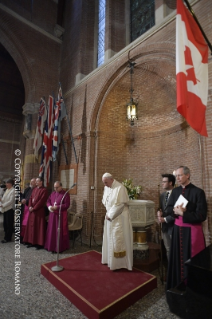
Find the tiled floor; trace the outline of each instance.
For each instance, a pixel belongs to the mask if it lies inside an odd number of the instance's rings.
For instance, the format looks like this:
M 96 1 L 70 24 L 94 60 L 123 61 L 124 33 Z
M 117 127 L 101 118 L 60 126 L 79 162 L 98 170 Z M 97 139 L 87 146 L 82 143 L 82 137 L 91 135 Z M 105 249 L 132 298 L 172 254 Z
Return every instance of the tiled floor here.
M 0 319 L 63 319 L 67 318 L 74 319 L 86 319 L 86 317 L 40 274 L 40 268 L 41 264 L 56 260 L 56 256 L 45 250 L 38 250 L 21 245 L 20 255 L 20 259 L 15 258 L 15 243 L 12 242 L 4 244 L 0 243 Z M 117 319 L 139 319 L 148 318 L 165 319 L 180 318 L 170 313 L 165 298 L 164 287 L 158 278 L 158 288 L 156 289 L 115 318 Z M 60 255 L 60 259 L 71 255 L 91 250 L 101 251 L 101 246 L 96 245 L 91 248 L 87 245 L 81 245 L 76 241 L 75 249 L 71 248 Z M 21 262 L 19 274 L 19 268 L 16 268 L 16 274 L 20 275 L 20 284 L 20 295 L 15 294 L 15 262 Z M 3 215 L 0 213 L 0 240 L 4 236 L 2 224 L 3 224 Z M 158 277 L 158 271 L 157 270 L 152 273 Z

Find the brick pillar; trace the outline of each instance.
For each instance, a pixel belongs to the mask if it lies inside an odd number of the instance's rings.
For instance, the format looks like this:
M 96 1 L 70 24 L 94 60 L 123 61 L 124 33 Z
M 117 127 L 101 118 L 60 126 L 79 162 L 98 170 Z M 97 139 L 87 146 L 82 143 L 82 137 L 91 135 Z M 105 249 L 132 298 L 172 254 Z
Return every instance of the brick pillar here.
M 23 109 L 23 114 L 25 115 L 25 119 L 24 130 L 23 134 L 26 139 L 26 143 L 24 155 L 24 184 L 26 187 L 26 184 L 30 182 L 31 178 L 39 176 L 38 175 L 40 164 L 40 158 L 38 159 L 35 158 L 34 153 L 33 147 L 34 139 L 37 123 L 38 113 L 39 107 L 39 103 L 27 103 L 22 107 Z
M 130 32 L 131 27 L 130 22 L 130 0 L 125 0 L 125 19 L 126 35 L 125 34 L 126 41 L 126 45 L 125 43 L 126 47 L 131 41 Z
M 94 52 L 96 52 L 96 47 L 95 49 L 94 44 L 96 44 L 95 37 L 96 11 L 96 5 L 95 0 L 91 0 L 87 1 L 78 1 L 74 3 L 78 5 L 78 12 L 81 16 L 80 24 L 79 28 L 75 30 L 79 37 L 78 48 L 76 46 L 75 50 L 77 54 L 77 58 L 78 62 L 77 63 L 78 67 L 75 84 L 76 84 L 84 77 L 91 72 L 94 68 Z M 97 58 L 95 55 L 95 61 Z
M 165 0 L 158 0 L 156 1 L 155 2 L 155 23 L 156 25 L 161 23 L 165 17 L 169 15 L 172 11 L 176 9 L 176 8 L 172 3 L 171 1 Z
M 105 41 L 105 62 L 122 49 L 126 46 L 126 39 L 125 10 L 125 5 L 126 7 L 125 1 L 121 0 L 108 0 L 106 3 L 106 18 Z
M 64 92 L 75 86 L 81 80 L 95 69 L 97 64 L 97 38 L 96 25 L 97 9 L 96 0 L 78 0 L 76 1 L 66 1 L 64 14 L 63 25 L 64 30 L 63 38 L 63 42 L 61 50 L 61 61 L 60 68 L 61 72 L 60 77 Z

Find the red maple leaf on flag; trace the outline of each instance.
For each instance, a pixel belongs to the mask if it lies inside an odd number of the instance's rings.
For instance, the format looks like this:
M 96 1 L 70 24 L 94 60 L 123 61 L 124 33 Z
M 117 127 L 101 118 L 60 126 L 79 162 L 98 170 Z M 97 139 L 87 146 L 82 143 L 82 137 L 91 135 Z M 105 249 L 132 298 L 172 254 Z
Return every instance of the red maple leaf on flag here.
M 177 5 L 176 30 L 176 63 L 177 85 L 177 111 L 185 118 L 192 128 L 196 130 L 200 134 L 207 137 L 206 121 L 205 117 L 206 113 L 208 90 L 208 47 L 200 30 L 196 22 L 181 0 L 178 0 Z
M 189 47 L 186 46 L 186 49 L 184 53 L 185 55 L 185 60 L 187 76 L 186 79 L 188 81 L 192 81 L 194 85 L 197 84 L 197 81 L 195 72 L 193 63 L 191 55 L 191 51 Z

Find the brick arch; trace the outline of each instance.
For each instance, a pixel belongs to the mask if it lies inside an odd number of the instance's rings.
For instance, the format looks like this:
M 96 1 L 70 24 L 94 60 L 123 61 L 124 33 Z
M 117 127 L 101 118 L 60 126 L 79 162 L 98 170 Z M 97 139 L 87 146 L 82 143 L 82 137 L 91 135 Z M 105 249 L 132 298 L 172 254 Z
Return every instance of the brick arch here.
M 133 49 L 130 53 L 130 59 L 136 62 L 133 78 L 135 82 L 137 81 L 136 77 L 143 77 L 143 81 L 145 87 L 146 76 L 148 74 L 157 79 L 160 83 L 157 88 L 157 91 L 161 85 L 162 90 L 165 87 L 169 89 L 169 95 L 172 105 L 166 112 L 175 112 L 175 118 L 178 117 L 178 122 L 170 126 L 178 126 L 178 129 L 182 129 L 182 119 L 176 111 L 175 106 L 176 97 L 175 66 L 175 44 L 166 42 L 159 44 L 153 44 L 145 46 L 138 50 L 138 48 Z M 110 77 L 108 80 L 106 79 L 102 89 L 98 96 L 94 106 L 90 124 L 91 130 L 100 131 L 99 122 L 104 111 L 104 108 L 108 109 L 107 100 L 111 99 L 113 95 L 117 95 L 116 103 L 125 104 L 129 98 L 130 76 L 128 66 L 127 68 L 127 62 L 119 66 Z M 135 83 L 133 97 L 137 102 L 142 101 L 142 91 L 144 87 L 138 93 L 138 88 L 135 88 L 136 84 Z M 144 110 L 148 108 L 148 113 L 152 108 L 153 102 L 151 105 L 147 105 L 142 109 Z M 141 107 L 139 111 L 141 117 L 142 115 Z M 168 68 L 171 68 L 171 72 L 167 72 Z M 155 105 L 153 109 L 157 110 L 157 105 Z M 146 86 L 144 91 L 148 90 Z M 161 122 L 165 119 L 161 118 Z M 160 112 L 163 109 L 159 109 Z
M 91 152 L 91 161 L 94 161 L 95 187 L 96 191 L 94 196 L 95 206 L 94 212 L 98 214 L 101 210 L 101 203 L 99 199 L 102 195 L 102 186 L 101 177 L 104 172 L 109 171 L 117 180 L 121 181 L 126 178 L 132 178 L 135 185 L 140 185 L 144 188 L 140 199 L 153 200 L 157 208 L 158 202 L 158 184 L 160 184 L 161 174 L 165 172 L 172 173 L 175 168 L 184 163 L 185 163 L 194 170 L 199 166 L 199 159 L 196 155 L 198 150 L 198 138 L 196 134 L 187 124 L 179 114 L 176 109 L 175 57 L 175 45 L 172 43 L 164 43 L 162 44 L 154 44 L 131 50 L 130 58 L 137 63 L 134 72 L 134 77 L 137 82 L 133 97 L 144 103 L 139 106 L 138 112 L 139 120 L 137 125 L 131 128 L 125 119 L 126 115 L 126 110 L 124 106 L 128 100 L 129 94 L 128 90 L 130 81 L 129 69 L 126 69 L 126 64 L 120 65 L 118 69 L 114 71 L 112 80 L 105 81 L 105 84 L 96 102 L 96 116 L 93 120 L 92 124 L 96 129 L 95 152 Z M 139 85 L 141 89 L 137 89 Z
M 108 94 L 114 85 L 115 85 L 119 78 L 121 78 L 124 73 L 126 68 L 127 68 L 127 63 L 120 65 L 110 77 L 109 79 L 106 78 L 104 83 L 101 89 L 100 90 L 96 100 L 94 103 L 94 105 L 91 117 L 90 118 L 90 130 L 93 131 L 95 130 L 97 126 L 98 118 L 100 115 L 102 107 L 106 98 L 107 98 Z
M 5 31 L 0 28 L 0 34 L 1 42 L 2 44 L 9 53 L 15 62 L 21 74 L 24 85 L 25 91 L 25 103 L 28 102 L 34 102 L 36 99 L 35 94 L 35 90 L 36 84 L 33 76 L 33 72 L 30 66 L 29 60 L 22 45 L 21 44 L 13 34 L 10 34 L 10 30 Z

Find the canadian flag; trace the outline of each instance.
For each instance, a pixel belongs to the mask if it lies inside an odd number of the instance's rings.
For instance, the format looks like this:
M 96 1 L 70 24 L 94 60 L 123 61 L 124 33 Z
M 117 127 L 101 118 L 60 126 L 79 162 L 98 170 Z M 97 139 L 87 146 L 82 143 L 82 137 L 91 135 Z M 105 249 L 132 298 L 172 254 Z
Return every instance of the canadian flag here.
M 208 136 L 206 126 L 206 122 L 205 117 L 208 93 L 208 47 L 200 30 L 196 22 L 189 11 L 184 5 L 182 0 L 178 0 L 177 3 L 176 30 L 176 69 L 177 91 L 177 111 L 186 119 L 190 126 L 200 134 L 204 136 Z

